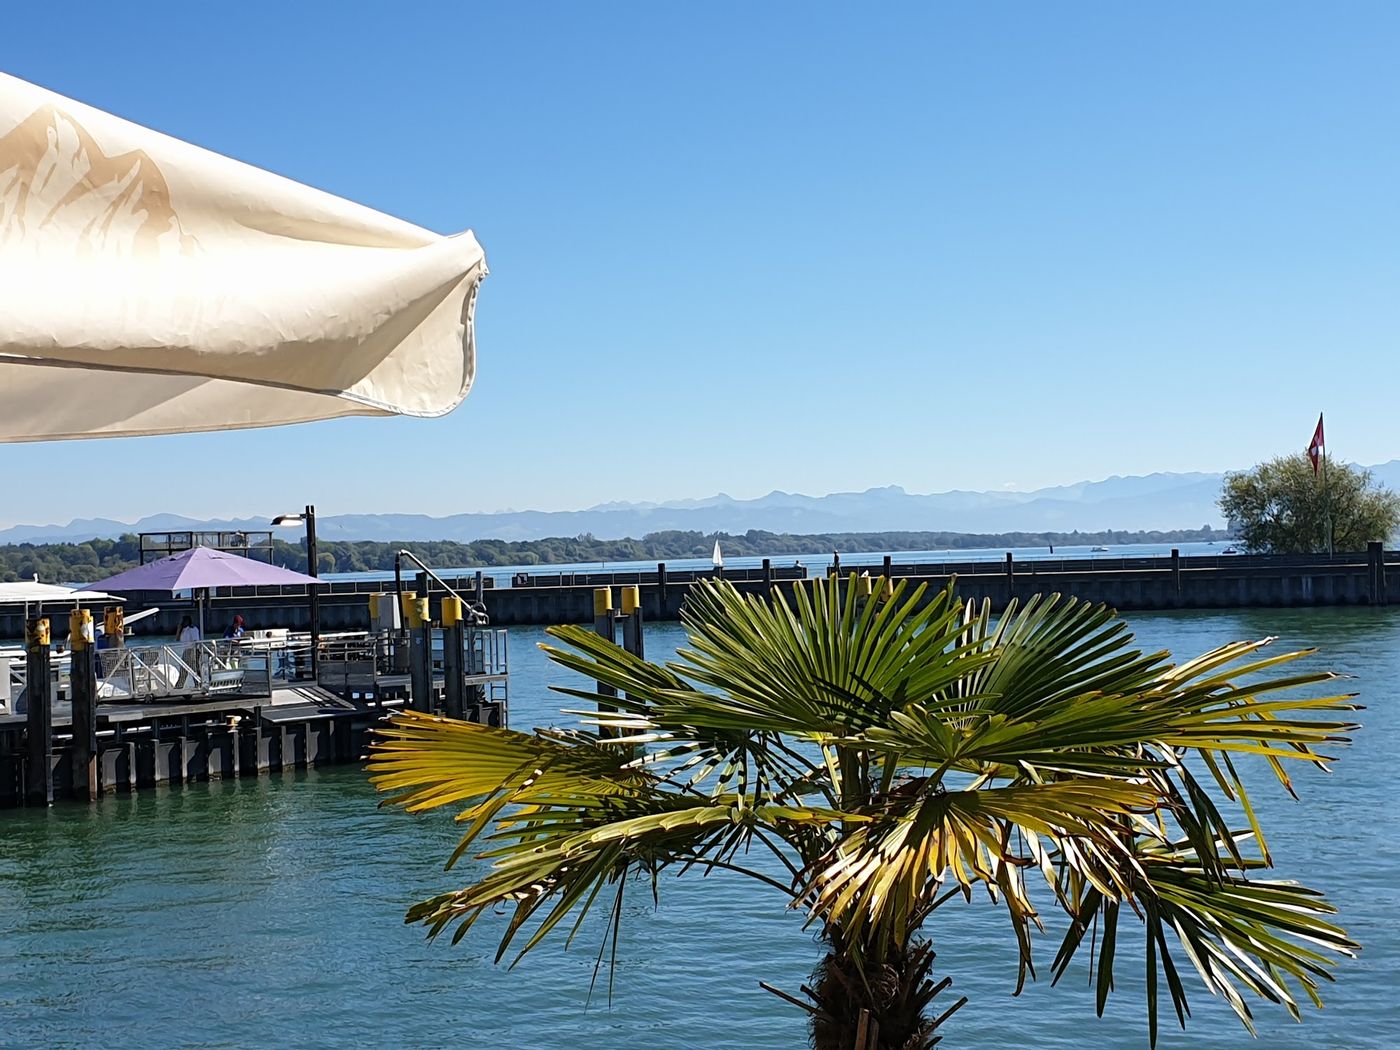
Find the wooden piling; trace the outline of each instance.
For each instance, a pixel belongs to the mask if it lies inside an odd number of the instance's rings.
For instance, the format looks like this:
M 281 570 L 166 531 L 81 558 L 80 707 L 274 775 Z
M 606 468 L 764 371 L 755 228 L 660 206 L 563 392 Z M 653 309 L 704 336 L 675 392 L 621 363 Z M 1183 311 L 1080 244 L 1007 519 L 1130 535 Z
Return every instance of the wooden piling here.
M 593 589 L 593 629 L 597 634 L 611 642 L 616 641 L 616 614 L 612 606 L 612 592 L 608 586 Z M 595 682 L 596 690 L 603 697 L 617 697 L 616 687 L 600 681 Z M 617 711 L 616 707 L 600 700 L 597 706 L 600 712 Z M 613 734 L 600 728 L 599 737 L 605 737 Z
M 70 614 L 70 677 L 72 708 L 72 754 L 70 767 L 71 785 L 74 795 L 91 801 L 97 799 L 98 791 L 96 745 L 96 678 L 94 664 L 94 630 L 91 610 L 79 609 Z
M 1369 541 L 1367 547 L 1368 569 L 1368 600 L 1370 604 L 1384 606 L 1388 604 L 1388 594 L 1383 545 L 1380 541 Z
M 643 612 L 641 603 L 640 586 L 627 586 L 622 589 L 622 645 L 625 650 L 644 660 Z
M 26 660 L 27 764 L 25 798 L 30 805 L 51 805 L 54 798 L 53 770 L 52 703 L 50 633 L 50 620 L 45 617 L 35 617 L 26 622 Z
M 463 606 L 460 598 L 449 595 L 442 599 L 444 701 L 445 714 L 450 718 L 463 719 L 466 712 L 465 687 L 465 629 L 463 623 Z
M 417 582 L 417 588 L 410 603 L 405 599 L 409 605 L 410 665 L 410 708 L 422 712 L 430 712 L 433 708 L 432 646 L 429 589 L 427 572 L 419 572 Z

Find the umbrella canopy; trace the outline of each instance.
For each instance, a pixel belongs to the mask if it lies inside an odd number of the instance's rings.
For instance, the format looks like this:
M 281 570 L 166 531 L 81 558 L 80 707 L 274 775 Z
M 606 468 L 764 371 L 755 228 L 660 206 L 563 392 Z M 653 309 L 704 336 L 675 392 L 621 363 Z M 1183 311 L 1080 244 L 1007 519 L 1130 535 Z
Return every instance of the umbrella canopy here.
M 229 553 L 202 547 L 197 547 L 130 569 L 96 585 L 130 591 L 177 591 L 210 589 L 219 587 L 277 585 L 312 585 L 320 582 L 314 577 Z
M 0 583 L 0 605 L 14 605 L 75 603 L 91 601 L 123 600 L 116 596 L 100 591 L 70 588 L 51 584 L 44 584 L 33 581 Z
M 442 415 L 463 401 L 474 375 L 473 312 L 477 287 L 487 272 L 483 252 L 470 231 L 448 238 L 123 120 L 0 73 L 0 441 L 140 435 L 276 425 L 350 415 Z

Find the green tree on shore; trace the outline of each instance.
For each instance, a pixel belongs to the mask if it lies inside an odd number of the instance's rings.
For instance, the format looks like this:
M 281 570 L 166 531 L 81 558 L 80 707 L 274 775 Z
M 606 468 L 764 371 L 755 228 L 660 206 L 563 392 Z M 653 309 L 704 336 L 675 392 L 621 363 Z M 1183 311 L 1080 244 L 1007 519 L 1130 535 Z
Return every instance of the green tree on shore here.
M 1329 545 L 1337 551 L 1350 552 L 1364 550 L 1370 541 L 1389 541 L 1400 524 L 1400 495 L 1374 483 L 1370 471 L 1350 465 L 1326 462 L 1326 484 L 1305 453 L 1271 459 L 1250 470 L 1226 474 L 1218 505 L 1247 549 L 1262 553 L 1319 553 L 1328 551 Z
M 627 889 L 653 895 L 663 873 L 730 871 L 749 876 L 807 914 L 824 945 L 806 1000 L 779 992 L 807 1010 L 816 1050 L 922 1050 L 960 1002 L 934 1004 L 947 985 L 933 970 L 955 975 L 958 945 L 939 937 L 941 916 L 980 891 L 997 901 L 1020 949 L 1018 986 L 1033 974 L 1042 908 L 1063 910 L 1069 923 L 1049 969 L 1057 981 L 1080 955 L 1096 968 L 1098 1010 L 1113 989 L 1116 946 L 1137 932 L 1145 959 L 1149 1040 L 1158 1038 L 1160 987 L 1184 1026 L 1190 969 L 1250 1026 L 1250 995 L 1282 1005 L 1295 1015 L 1329 975 L 1332 958 L 1356 947 L 1326 918 L 1333 910 L 1315 890 L 1260 876 L 1273 862 L 1235 761 L 1252 754 L 1291 791 L 1285 766 L 1298 760 L 1322 766 L 1352 726 L 1335 715 L 1355 709 L 1346 696 L 1300 697 L 1294 688 L 1329 682 L 1330 673 L 1262 674 L 1303 653 L 1260 656 L 1261 643 L 1235 643 L 1177 665 L 1165 653 L 1143 654 L 1111 609 L 1057 596 L 1036 598 L 994 620 L 987 608 L 898 583 L 888 594 L 862 597 L 855 576 L 844 587 L 817 580 L 771 597 L 745 596 L 722 580 L 692 590 L 684 617 L 689 641 L 672 663 L 649 663 L 578 625 L 551 628 L 550 657 L 589 683 L 559 691 L 598 708 L 597 732 L 540 729 L 530 734 L 404 712 L 380 733 L 369 763 L 377 787 L 410 812 L 461 806 L 467 831 L 448 866 L 477 847 L 474 882 L 411 908 L 408 918 L 460 938 L 484 915 L 509 913 L 496 958 L 520 958 L 554 930 L 578 932 L 586 912 L 601 899 L 614 949 Z

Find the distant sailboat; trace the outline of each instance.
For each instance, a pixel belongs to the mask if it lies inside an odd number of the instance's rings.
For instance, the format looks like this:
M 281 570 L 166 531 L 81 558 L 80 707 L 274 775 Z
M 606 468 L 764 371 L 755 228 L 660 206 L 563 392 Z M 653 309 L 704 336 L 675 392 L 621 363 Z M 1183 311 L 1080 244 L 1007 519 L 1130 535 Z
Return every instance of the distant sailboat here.
M 712 554 L 712 565 L 717 569 L 723 569 L 723 557 L 719 541 L 716 539 Z

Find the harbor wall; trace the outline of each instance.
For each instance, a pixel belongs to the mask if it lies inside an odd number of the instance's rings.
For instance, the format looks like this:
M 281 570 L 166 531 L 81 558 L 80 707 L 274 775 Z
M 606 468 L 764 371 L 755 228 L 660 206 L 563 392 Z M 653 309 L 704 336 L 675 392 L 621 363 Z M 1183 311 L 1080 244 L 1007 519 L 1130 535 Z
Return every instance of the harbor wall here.
M 1012 596 L 1022 600 L 1036 593 L 1057 592 L 1108 604 L 1123 611 L 1273 607 L 1314 607 L 1400 604 L 1400 552 L 1384 552 L 1375 544 L 1370 551 L 1349 554 L 1077 559 L 981 562 L 903 563 L 838 567 L 843 577 L 852 571 L 922 582 L 935 590 L 955 577 L 962 598 L 990 601 L 994 608 L 1003 608 Z M 660 565 L 656 571 L 518 575 L 507 587 L 486 586 L 481 594 L 492 624 L 502 626 L 592 622 L 594 587 L 638 585 L 645 618 L 652 620 L 677 620 L 693 581 L 714 573 L 669 573 Z M 206 614 L 206 633 L 217 636 L 235 613 L 242 615 L 250 628 L 309 629 L 310 614 L 303 588 L 239 588 L 214 594 Z M 329 582 L 321 587 L 322 632 L 366 629 L 369 625 L 369 594 L 394 589 L 392 581 Z M 172 603 L 169 594 L 128 594 L 128 611 L 158 605 L 162 612 L 133 625 L 135 635 L 174 635 L 182 616 L 192 613 L 188 602 Z M 739 590 L 752 593 L 791 588 L 806 570 L 770 568 L 724 572 Z M 23 632 L 22 613 L 11 610 L 0 615 L 0 637 L 20 637 Z M 447 581 L 467 593 L 476 585 L 473 578 Z
M 930 592 L 941 588 L 954 578 L 960 598 L 989 602 L 999 611 L 1014 597 L 1020 602 L 1038 593 L 1056 592 L 1107 604 L 1123 611 L 1182 609 L 1224 609 L 1266 607 L 1346 606 L 1400 604 L 1400 555 L 1372 551 L 1349 557 L 1339 555 L 1329 558 L 1255 557 L 1124 559 L 1000 562 L 858 566 L 853 571 L 929 585 Z M 650 620 L 677 620 L 690 586 L 596 576 L 585 581 L 498 589 L 487 595 L 486 605 L 494 625 L 585 623 L 593 620 L 592 590 L 598 586 L 640 585 L 643 613 Z M 738 589 L 749 594 L 792 589 L 794 581 L 747 578 L 733 581 Z M 853 567 L 844 566 L 840 578 L 844 580 Z

